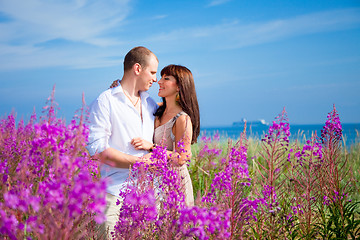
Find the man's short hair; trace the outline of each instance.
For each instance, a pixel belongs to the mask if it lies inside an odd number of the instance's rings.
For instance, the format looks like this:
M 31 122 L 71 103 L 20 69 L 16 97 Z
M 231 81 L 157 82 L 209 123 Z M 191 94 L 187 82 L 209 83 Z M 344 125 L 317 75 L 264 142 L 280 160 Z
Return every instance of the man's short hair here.
M 141 46 L 137 46 L 139 47 L 135 47 L 129 51 L 126 55 L 124 59 L 124 72 L 125 72 L 132 68 L 134 64 L 138 63 L 139 64 L 144 68 L 146 68 L 148 65 L 149 59 L 152 54 L 156 58 L 158 62 L 158 60 L 155 54 L 151 51 L 145 47 Z

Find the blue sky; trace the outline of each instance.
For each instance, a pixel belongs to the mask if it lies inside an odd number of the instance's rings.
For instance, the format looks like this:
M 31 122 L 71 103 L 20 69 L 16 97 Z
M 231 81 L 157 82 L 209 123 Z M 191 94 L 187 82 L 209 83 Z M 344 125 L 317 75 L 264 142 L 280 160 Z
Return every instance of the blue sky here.
M 159 69 L 171 63 L 187 66 L 194 74 L 201 114 L 201 125 L 206 126 L 230 125 L 244 117 L 249 120 L 264 119 L 270 123 L 285 107 L 291 124 L 303 124 L 324 123 L 327 114 L 335 103 L 343 123 L 360 123 L 360 0 L 280 1 L 219 0 L 181 1 L 109 0 L 105 1 L 69 0 L 0 0 L 0 114 L 4 116 L 14 110 L 20 118 L 28 118 L 35 108 L 38 115 L 56 83 L 55 97 L 60 109 L 57 116 L 70 120 L 77 109 L 81 108 L 83 92 L 88 105 L 116 79 L 122 76 L 122 63 L 124 55 L 134 46 L 143 45 L 152 50 L 160 60 Z M 157 94 L 159 85 L 155 84 L 149 92 L 155 100 L 161 101 Z

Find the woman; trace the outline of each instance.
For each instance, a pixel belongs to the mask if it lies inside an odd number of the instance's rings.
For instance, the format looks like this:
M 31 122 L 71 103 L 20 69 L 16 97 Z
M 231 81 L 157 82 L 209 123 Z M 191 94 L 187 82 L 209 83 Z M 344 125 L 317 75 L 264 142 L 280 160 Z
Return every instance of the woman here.
M 161 70 L 161 78 L 158 82 L 159 86 L 159 91 L 158 96 L 162 97 L 162 102 L 154 115 L 156 116 L 155 122 L 154 139 L 154 144 L 146 141 L 140 138 L 136 138 L 132 139 L 131 144 L 137 149 L 142 149 L 152 151 L 155 144 L 166 146 L 168 157 L 178 161 L 174 163 L 180 166 L 181 183 L 185 196 L 185 204 L 188 206 L 193 206 L 194 202 L 193 189 L 191 179 L 187 167 L 186 162 L 191 160 L 191 144 L 196 143 L 200 130 L 200 117 L 198 104 L 193 76 L 189 69 L 180 65 L 168 65 Z

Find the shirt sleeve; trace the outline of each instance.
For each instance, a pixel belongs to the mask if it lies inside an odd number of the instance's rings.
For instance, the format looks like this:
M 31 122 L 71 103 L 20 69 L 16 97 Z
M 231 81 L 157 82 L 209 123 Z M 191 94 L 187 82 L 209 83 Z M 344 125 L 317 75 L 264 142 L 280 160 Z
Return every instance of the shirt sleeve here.
M 98 99 L 97 99 L 90 105 L 89 126 L 90 133 L 89 137 L 87 147 L 86 147 L 89 152 L 91 156 L 101 152 L 110 147 L 108 143 L 111 135 L 111 127 L 110 114 L 110 110 L 108 106 Z

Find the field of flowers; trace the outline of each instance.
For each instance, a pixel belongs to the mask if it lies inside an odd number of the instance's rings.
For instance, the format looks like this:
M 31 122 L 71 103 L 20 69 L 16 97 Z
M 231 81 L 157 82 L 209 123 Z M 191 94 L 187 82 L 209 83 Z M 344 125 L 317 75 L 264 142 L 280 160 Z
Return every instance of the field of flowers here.
M 348 149 L 342 147 L 342 128 L 335 106 L 328 115 L 322 131 L 304 143 L 289 141 L 290 127 L 285 110 L 274 120 L 267 133 L 262 139 L 247 139 L 245 128 L 238 141 L 222 141 L 216 135 L 213 139 L 203 135 L 193 147 L 193 156 L 189 166 L 196 198 L 194 207 L 186 207 L 180 181 L 179 167 L 175 163 L 177 159 L 167 159 L 164 148 L 158 146 L 153 151 L 153 165 L 134 164 L 129 181 L 129 187 L 120 194 L 124 201 L 119 207 L 119 220 L 112 235 L 116 239 L 360 239 L 360 184 L 360 145 L 359 141 Z M 51 96 L 40 119 L 34 114 L 26 125 L 21 119 L 17 124 L 14 113 L 0 120 L 0 239 L 100 239 L 98 227 L 104 220 L 106 182 L 99 177 L 98 170 L 99 162 L 91 158 L 85 148 L 88 135 L 85 106 L 69 125 L 56 117 L 56 106 Z

